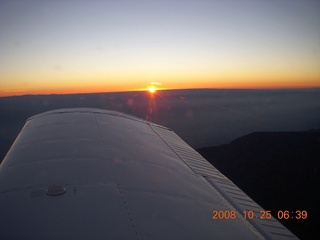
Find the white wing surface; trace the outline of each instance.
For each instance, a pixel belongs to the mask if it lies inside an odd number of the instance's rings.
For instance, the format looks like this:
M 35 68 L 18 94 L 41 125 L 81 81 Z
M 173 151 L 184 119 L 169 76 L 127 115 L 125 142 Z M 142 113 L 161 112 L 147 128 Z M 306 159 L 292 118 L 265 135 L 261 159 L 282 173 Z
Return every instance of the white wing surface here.
M 29 119 L 0 166 L 0 239 L 158 239 L 298 239 L 275 219 L 244 218 L 243 211 L 252 211 L 258 217 L 263 209 L 259 206 L 227 178 L 211 165 L 172 131 L 164 127 L 121 113 L 103 110 L 82 108 L 56 110 L 37 115 Z M 220 212 L 220 219 L 213 219 L 215 210 Z M 230 211 L 236 214 L 236 218 L 230 215 Z

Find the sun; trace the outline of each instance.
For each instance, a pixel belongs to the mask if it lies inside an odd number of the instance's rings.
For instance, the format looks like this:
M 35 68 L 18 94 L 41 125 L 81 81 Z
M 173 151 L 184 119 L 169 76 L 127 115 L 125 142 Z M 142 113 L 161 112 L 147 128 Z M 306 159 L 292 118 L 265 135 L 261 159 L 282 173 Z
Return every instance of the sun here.
M 148 89 L 149 93 L 153 94 L 154 93 L 156 92 L 156 88 L 153 86 L 149 86 Z

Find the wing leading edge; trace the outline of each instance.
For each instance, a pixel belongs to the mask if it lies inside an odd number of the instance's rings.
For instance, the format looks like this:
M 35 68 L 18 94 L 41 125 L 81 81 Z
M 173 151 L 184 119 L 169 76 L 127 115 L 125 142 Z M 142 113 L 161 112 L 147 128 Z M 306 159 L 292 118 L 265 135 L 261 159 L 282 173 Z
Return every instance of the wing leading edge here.
M 80 108 L 82 109 L 64 109 L 52 111 L 30 117 L 0 166 L 0 239 L 7 239 L 194 239 L 298 239 L 275 219 L 246 219 L 240 216 L 244 210 L 250 210 L 258 214 L 263 209 L 173 132 L 169 129 L 125 114 L 105 110 Z M 240 218 L 213 220 L 213 210 L 236 211 Z

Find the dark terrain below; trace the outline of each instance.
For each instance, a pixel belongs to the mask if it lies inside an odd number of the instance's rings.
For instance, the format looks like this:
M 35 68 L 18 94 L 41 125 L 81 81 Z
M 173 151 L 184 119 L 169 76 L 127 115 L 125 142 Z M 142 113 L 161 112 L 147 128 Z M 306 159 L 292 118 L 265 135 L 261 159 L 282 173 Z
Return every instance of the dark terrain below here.
M 202 89 L 174 90 L 158 91 L 152 95 L 147 92 L 128 92 L 54 95 L 31 95 L 7 97 L 0 97 L 0 163 L 7 152 L 28 118 L 36 114 L 55 109 L 85 107 L 112 110 L 130 114 L 170 128 L 173 130 L 193 148 L 200 148 L 208 146 L 216 146 L 227 143 L 237 138 L 256 131 L 301 131 L 320 128 L 320 88 L 312 89 Z
M 319 222 L 320 210 L 319 206 L 320 200 L 319 188 L 320 178 L 320 131 L 314 131 L 304 132 L 255 132 L 236 139 L 229 144 L 225 144 L 220 146 L 197 149 L 197 151 L 260 205 L 267 210 L 271 210 L 274 217 L 278 219 L 276 215 L 278 210 L 287 210 L 291 211 L 304 210 L 308 211 L 308 216 L 306 220 L 297 220 L 293 219 L 283 220 L 279 221 L 288 228 L 301 239 L 314 239 L 320 236 Z

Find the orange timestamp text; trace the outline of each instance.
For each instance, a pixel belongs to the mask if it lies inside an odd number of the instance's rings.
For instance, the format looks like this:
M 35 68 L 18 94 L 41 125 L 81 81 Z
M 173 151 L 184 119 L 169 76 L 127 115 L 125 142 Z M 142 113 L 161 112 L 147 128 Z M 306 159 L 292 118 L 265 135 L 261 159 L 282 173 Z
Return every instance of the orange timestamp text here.
M 271 210 L 262 210 L 258 212 L 257 211 L 247 210 L 243 210 L 241 213 L 235 210 L 213 210 L 212 213 L 212 219 L 214 220 L 231 219 L 231 220 L 243 218 L 246 219 L 259 219 L 264 220 L 262 219 L 268 220 L 272 218 Z M 285 219 L 283 220 L 294 219 L 299 220 L 303 220 L 307 219 L 308 214 L 306 210 L 298 210 L 294 211 L 284 210 L 278 210 L 275 216 L 280 220 Z

